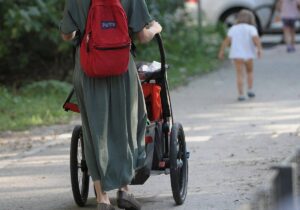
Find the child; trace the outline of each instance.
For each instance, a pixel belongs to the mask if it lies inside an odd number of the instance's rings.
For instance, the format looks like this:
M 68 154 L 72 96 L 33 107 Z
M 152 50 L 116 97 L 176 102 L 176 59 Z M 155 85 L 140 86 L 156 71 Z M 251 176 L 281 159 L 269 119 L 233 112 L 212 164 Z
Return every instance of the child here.
M 237 86 L 239 95 L 238 97 L 238 101 L 243 101 L 245 100 L 243 83 L 244 79 L 244 67 L 246 68 L 247 78 L 248 90 L 247 94 L 249 98 L 254 98 L 255 94 L 252 89 L 253 87 L 253 59 L 256 58 L 256 54 L 260 59 L 261 55 L 262 49 L 260 40 L 256 26 L 255 18 L 252 12 L 248 10 L 241 10 L 237 17 L 237 23 L 229 29 L 228 34 L 221 46 L 219 53 L 219 59 L 224 59 L 224 52 L 225 48 L 231 44 L 230 53 L 229 58 L 233 60 L 236 69 L 237 79 Z
M 300 16 L 299 11 L 300 4 L 300 0 L 279 0 L 278 2 L 277 9 L 280 13 L 281 19 L 283 23 L 283 29 L 285 42 L 287 46 L 287 52 L 295 52 L 295 23 Z

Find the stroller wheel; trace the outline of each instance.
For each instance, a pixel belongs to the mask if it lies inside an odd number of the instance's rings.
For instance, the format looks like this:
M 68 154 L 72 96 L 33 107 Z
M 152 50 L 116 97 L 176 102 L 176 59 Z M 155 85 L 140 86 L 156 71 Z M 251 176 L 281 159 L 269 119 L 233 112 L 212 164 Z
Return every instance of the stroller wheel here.
M 82 127 L 80 126 L 76 126 L 73 130 L 71 141 L 70 156 L 70 167 L 71 183 L 72 187 L 73 197 L 78 206 L 82 206 L 81 207 L 85 205 L 87 201 L 89 190 L 89 179 L 88 170 L 85 159 L 84 148 L 82 133 Z
M 183 204 L 186 198 L 187 193 L 188 177 L 188 160 L 186 146 L 185 137 L 182 125 L 178 123 L 175 123 L 172 127 L 170 141 L 170 169 L 171 185 L 172 189 L 173 197 L 177 205 L 179 205 Z

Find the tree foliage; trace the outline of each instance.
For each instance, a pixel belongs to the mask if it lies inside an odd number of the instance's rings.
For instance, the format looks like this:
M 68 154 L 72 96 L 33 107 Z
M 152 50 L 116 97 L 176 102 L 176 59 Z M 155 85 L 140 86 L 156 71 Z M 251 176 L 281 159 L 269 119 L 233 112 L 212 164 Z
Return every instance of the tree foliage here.
M 150 12 L 152 16 L 162 24 L 164 28 L 164 33 L 171 35 L 175 30 L 176 32 L 179 26 L 178 22 L 176 21 L 177 17 L 182 17 L 182 15 L 177 12 L 181 11 L 184 6 L 184 0 L 148 0 L 148 7 Z
M 12 0 L 8 1 L 0 0 L 0 63 L 0 82 L 12 83 L 13 82 L 17 83 L 22 82 L 27 79 L 36 79 L 48 77 L 55 75 L 62 77 L 66 74 L 69 65 L 65 65 L 66 61 L 70 60 L 70 49 L 66 43 L 62 42 L 59 34 L 58 27 L 64 4 L 62 0 L 53 0 L 49 1 L 39 0 Z

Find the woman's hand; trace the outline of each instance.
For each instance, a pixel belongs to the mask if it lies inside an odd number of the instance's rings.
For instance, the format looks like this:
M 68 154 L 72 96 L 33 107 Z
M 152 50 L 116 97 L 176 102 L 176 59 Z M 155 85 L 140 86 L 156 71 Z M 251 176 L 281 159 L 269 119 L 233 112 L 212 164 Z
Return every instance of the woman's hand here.
M 276 4 L 276 8 L 275 6 L 277 12 L 281 12 L 282 2 L 282 0 L 278 0 Z
M 66 41 L 70 41 L 74 39 L 76 35 L 76 31 L 73 32 L 69 34 L 66 34 L 62 33 L 61 35 L 63 40 Z
M 162 30 L 162 26 L 156 21 L 152 21 L 151 25 L 150 23 L 150 28 L 147 30 L 153 30 L 151 31 L 155 34 L 153 35 L 160 33 Z
M 158 22 L 154 21 L 152 21 L 149 25 L 143 28 L 142 31 L 138 32 L 137 34 L 138 40 L 142 43 L 146 43 L 152 40 L 154 36 L 162 31 L 162 27 Z

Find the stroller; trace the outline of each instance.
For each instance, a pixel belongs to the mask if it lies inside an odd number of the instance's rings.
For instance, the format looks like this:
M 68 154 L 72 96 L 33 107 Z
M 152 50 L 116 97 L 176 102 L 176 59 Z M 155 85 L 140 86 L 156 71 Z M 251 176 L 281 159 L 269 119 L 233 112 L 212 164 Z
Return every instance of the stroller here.
M 151 174 L 170 174 L 172 193 L 177 206 L 183 204 L 187 195 L 188 173 L 188 162 L 189 154 L 186 147 L 185 136 L 183 128 L 180 123 L 174 123 L 167 79 L 167 66 L 165 62 L 165 52 L 160 34 L 155 36 L 159 48 L 161 67 L 155 71 L 147 72 L 139 71 L 139 75 L 141 80 L 147 109 L 147 116 L 150 121 L 147 126 L 145 139 L 146 159 L 144 167 L 136 171 L 135 176 L 130 185 L 140 185 L 144 184 Z M 72 191 L 75 202 L 82 207 L 86 204 L 89 191 L 89 183 L 90 179 L 84 153 L 84 145 L 82 131 L 81 125 L 79 125 L 74 128 L 72 135 L 70 150 L 70 167 Z M 76 103 L 72 102 L 72 97 L 75 91 L 72 90 L 63 106 L 66 111 L 80 112 Z M 137 66 L 139 70 L 142 64 Z

